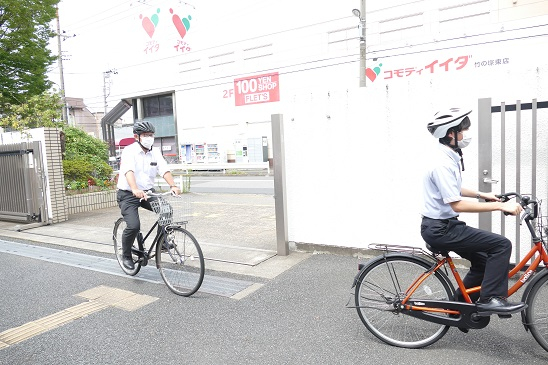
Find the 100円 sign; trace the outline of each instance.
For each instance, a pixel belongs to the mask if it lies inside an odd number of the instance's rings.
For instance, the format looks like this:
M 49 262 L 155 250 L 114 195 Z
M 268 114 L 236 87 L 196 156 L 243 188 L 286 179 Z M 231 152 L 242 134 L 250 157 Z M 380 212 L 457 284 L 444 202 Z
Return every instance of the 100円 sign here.
M 272 73 L 236 79 L 234 80 L 235 100 L 235 105 L 238 106 L 262 103 L 271 102 L 275 102 L 280 100 L 279 93 L 279 74 L 277 73 Z

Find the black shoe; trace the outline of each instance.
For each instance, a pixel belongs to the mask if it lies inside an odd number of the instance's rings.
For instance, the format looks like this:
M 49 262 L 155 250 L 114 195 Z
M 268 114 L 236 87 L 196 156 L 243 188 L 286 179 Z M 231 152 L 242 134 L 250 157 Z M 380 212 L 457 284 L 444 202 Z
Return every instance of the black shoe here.
M 134 270 L 135 268 L 134 263 L 132 259 L 127 257 L 124 257 L 122 261 L 123 266 L 127 269 L 130 270 Z
M 510 315 L 514 313 L 518 313 L 527 308 L 527 304 L 523 303 L 516 303 L 508 302 L 505 298 L 497 297 L 493 297 L 486 299 L 480 299 L 476 304 L 479 316 L 489 316 L 494 314 L 502 315 L 504 317 Z

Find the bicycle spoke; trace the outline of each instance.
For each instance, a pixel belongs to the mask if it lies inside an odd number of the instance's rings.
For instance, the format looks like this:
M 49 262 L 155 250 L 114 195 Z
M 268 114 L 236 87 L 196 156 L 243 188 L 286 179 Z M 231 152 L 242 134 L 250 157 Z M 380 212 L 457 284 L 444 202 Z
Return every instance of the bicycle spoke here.
M 122 237 L 123 233 L 126 228 L 126 224 L 122 217 L 115 224 L 113 232 L 113 239 L 114 249 L 116 256 L 118 262 L 122 270 L 127 274 L 132 276 L 137 274 L 140 270 L 142 262 L 140 258 L 137 241 L 135 241 L 131 251 L 132 251 L 132 258 L 135 266 L 134 270 L 130 270 L 123 266 L 122 241 Z
M 448 326 L 432 323 L 400 313 L 398 302 L 406 295 L 405 291 L 430 268 L 430 264 L 410 256 L 393 256 L 389 255 L 372 262 L 360 274 L 356 287 L 356 305 L 360 318 L 368 330 L 381 340 L 395 346 L 414 348 L 424 347 L 438 340 L 447 332 Z M 431 274 L 416 289 L 412 297 L 427 300 L 448 300 L 452 295 L 452 290 L 448 283 L 448 279 L 441 279 L 441 274 Z
M 199 289 L 203 280 L 204 274 L 204 261 L 202 253 L 197 241 L 189 232 L 182 228 L 176 227 L 170 228 L 166 238 L 163 243 L 159 245 L 157 256 L 157 263 L 161 274 L 167 286 L 176 294 L 187 296 L 191 295 Z
M 528 325 L 535 340 L 548 352 L 548 275 L 545 275 L 535 282 L 527 298 L 528 307 L 525 312 L 527 324 Z

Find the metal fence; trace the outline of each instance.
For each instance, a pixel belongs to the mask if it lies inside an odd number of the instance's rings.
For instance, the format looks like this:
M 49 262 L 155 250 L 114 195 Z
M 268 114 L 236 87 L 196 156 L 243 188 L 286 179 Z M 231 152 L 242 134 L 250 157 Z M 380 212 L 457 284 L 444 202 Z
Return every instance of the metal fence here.
M 534 99 L 530 102 L 522 102 L 518 100 L 513 103 L 507 103 L 503 102 L 493 106 L 490 98 L 480 99 L 478 107 L 479 133 L 478 186 L 480 191 L 509 192 L 514 191 L 524 194 L 530 194 L 544 201 L 542 213 L 546 214 L 548 193 L 548 116 L 548 102 Z M 490 230 L 506 236 L 514 243 L 513 261 L 518 262 L 528 251 L 531 246 L 531 238 L 526 229 L 521 229 L 519 218 L 509 218 L 499 213 L 480 213 L 479 228 Z
M 47 222 L 47 216 L 45 200 L 44 179 L 44 171 L 42 161 L 42 157 L 41 142 L 35 141 L 4 145 L 0 145 L 0 196 L 0 219 L 17 221 L 32 222 Z

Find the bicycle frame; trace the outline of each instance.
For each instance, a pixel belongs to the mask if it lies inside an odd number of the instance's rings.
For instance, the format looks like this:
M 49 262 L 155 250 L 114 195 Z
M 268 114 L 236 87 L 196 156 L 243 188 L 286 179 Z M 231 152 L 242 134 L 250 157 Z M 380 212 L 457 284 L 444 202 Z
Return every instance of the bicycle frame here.
M 137 238 L 139 249 L 132 249 L 133 253 L 134 253 L 138 256 L 144 260 L 143 265 L 146 266 L 149 259 L 154 258 L 153 250 L 154 250 L 156 245 L 160 241 L 164 234 L 164 227 L 160 227 L 158 221 L 156 221 L 153 226 L 152 226 L 144 237 L 140 231 Z M 156 228 L 156 235 L 148 251 L 145 250 L 144 244 L 145 242 Z

